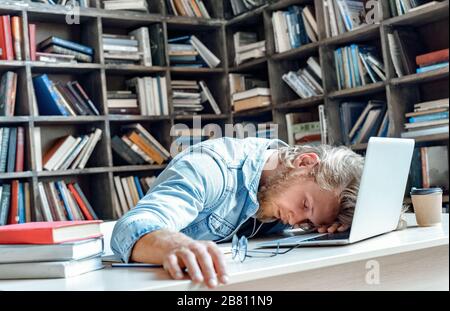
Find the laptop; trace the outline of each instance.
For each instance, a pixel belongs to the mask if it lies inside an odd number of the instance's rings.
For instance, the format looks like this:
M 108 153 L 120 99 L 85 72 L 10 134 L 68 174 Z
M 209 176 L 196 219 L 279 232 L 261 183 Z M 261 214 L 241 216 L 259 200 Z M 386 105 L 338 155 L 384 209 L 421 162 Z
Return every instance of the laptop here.
M 371 138 L 368 145 L 363 173 L 357 200 L 352 226 L 350 230 L 346 232 L 333 234 L 319 233 L 301 234 L 256 244 L 257 248 L 291 247 L 296 246 L 316 246 L 345 245 L 350 244 L 393 231 L 397 228 L 402 208 L 405 191 L 414 149 L 415 141 L 411 139 L 381 138 Z

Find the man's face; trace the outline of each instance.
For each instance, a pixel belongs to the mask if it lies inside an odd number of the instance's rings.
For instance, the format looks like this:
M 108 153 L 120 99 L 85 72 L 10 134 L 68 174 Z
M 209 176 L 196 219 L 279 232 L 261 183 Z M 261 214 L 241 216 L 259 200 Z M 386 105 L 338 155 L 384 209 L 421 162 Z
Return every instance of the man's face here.
M 338 216 L 339 208 L 339 200 L 337 191 L 330 191 L 321 189 L 313 177 L 308 176 L 315 165 L 300 165 L 293 169 L 287 169 L 273 177 L 259 195 L 261 207 L 257 216 L 264 221 L 269 221 L 274 219 L 278 219 L 286 224 L 295 225 L 307 222 L 310 222 L 317 226 L 322 225 L 329 225 L 333 223 Z

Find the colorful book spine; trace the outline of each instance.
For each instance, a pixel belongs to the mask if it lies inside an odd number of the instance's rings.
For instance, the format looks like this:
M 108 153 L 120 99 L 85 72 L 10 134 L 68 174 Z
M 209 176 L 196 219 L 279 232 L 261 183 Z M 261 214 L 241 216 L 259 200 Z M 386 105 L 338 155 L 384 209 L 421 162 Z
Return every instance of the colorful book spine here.
M 449 63 L 447 62 L 443 63 L 440 63 L 424 67 L 418 68 L 416 72 L 418 73 L 422 73 L 434 70 L 440 69 L 446 67 L 448 67 Z
M 51 37 L 39 44 L 39 48 L 44 49 L 53 44 L 58 46 L 76 51 L 92 56 L 94 54 L 94 50 L 90 47 L 81 44 L 66 40 L 56 37 Z
M 422 122 L 438 120 L 447 119 L 449 118 L 449 113 L 447 112 L 441 112 L 443 113 L 438 113 L 420 116 L 409 118 L 409 122 L 411 123 L 415 123 Z

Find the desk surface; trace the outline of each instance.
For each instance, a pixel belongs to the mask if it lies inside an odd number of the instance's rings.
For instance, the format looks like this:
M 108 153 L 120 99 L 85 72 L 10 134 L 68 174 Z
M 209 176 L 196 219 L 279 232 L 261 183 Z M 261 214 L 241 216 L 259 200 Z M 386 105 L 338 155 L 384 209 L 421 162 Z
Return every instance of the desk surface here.
M 445 245 L 449 244 L 449 215 L 445 214 L 443 218 L 443 225 L 438 227 L 420 228 L 416 226 L 414 215 L 407 215 L 408 229 L 390 233 L 347 246 L 323 247 L 308 247 L 296 249 L 289 253 L 271 258 L 249 258 L 243 263 L 235 262 L 227 255 L 227 261 L 230 278 L 230 284 L 234 284 L 293 273 L 300 272 L 380 257 L 404 253 Z M 115 291 L 142 290 L 186 290 L 203 289 L 187 280 L 175 281 L 170 279 L 168 275 L 163 269 L 145 268 L 112 268 L 108 266 L 104 269 L 69 279 L 0 281 L 0 290 L 66 290 L 75 291 L 79 290 L 92 291 L 98 290 Z

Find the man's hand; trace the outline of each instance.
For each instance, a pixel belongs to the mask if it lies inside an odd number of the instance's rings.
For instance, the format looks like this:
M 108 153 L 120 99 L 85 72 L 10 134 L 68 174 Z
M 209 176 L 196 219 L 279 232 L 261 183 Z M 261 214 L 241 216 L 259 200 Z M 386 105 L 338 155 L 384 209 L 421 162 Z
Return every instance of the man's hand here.
M 344 232 L 350 228 L 350 226 L 348 225 L 343 225 L 339 223 L 335 223 L 329 226 L 319 226 L 317 230 L 320 233 L 335 233 L 336 231 L 340 232 Z
M 183 270 L 186 269 L 189 276 L 195 284 L 205 282 L 208 287 L 215 288 L 220 282 L 224 284 L 228 283 L 228 278 L 225 265 L 224 256 L 215 243 L 206 241 L 196 241 L 181 233 L 161 230 L 150 233 L 142 237 L 135 245 L 133 249 L 131 258 L 133 261 L 156 264 L 162 264 L 165 270 L 175 279 L 182 279 L 184 276 Z

